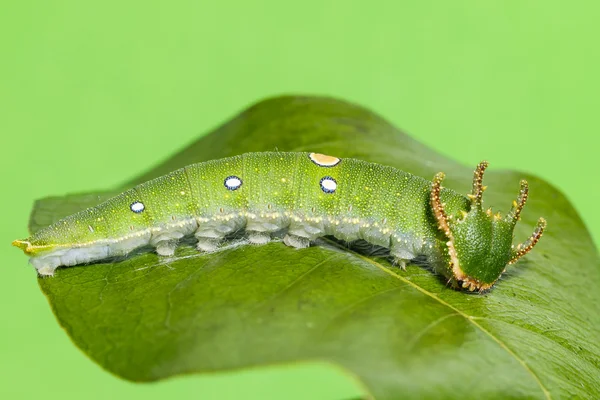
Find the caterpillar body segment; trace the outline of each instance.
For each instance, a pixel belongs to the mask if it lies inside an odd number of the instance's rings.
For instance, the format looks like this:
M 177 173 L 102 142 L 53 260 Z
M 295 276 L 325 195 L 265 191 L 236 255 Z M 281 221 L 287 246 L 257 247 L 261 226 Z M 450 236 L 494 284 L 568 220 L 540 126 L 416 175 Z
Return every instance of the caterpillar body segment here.
M 12 243 L 31 257 L 30 261 L 40 275 L 50 277 L 59 266 L 71 266 L 128 254 L 139 246 L 152 245 L 160 256 L 172 256 L 179 240 L 185 236 L 194 235 L 200 251 L 215 251 L 227 235 L 245 229 L 250 244 L 267 244 L 275 232 L 285 231 L 284 244 L 298 248 L 306 248 L 318 237 L 329 235 L 348 241 L 359 239 L 388 248 L 400 267 L 418 256 L 426 256 L 433 267 L 454 283 L 473 290 L 485 290 L 492 286 L 509 263 L 513 263 L 533 248 L 541 236 L 546 223 L 541 221 L 532 237 L 522 245 L 512 246 L 513 230 L 528 195 L 526 182 L 521 184 L 521 191 L 510 212 L 504 219 L 482 210 L 483 173 L 488 163 L 481 163 L 475 171 L 472 194 L 465 196 L 441 187 L 443 174 L 438 174 L 432 182 L 397 169 L 354 159 L 342 159 L 315 153 L 253 153 L 191 165 L 137 186 L 105 202 L 62 219 L 27 238 Z

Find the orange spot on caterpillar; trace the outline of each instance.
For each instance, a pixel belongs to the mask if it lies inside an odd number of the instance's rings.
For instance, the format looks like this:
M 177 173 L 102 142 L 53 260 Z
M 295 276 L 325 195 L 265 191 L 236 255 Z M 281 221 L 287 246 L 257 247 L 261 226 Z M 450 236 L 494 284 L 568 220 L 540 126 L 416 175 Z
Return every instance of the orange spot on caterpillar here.
M 341 159 L 336 157 L 326 155 L 318 153 L 310 153 L 309 156 L 310 160 L 317 165 L 323 167 L 331 167 L 335 166 L 341 162 Z

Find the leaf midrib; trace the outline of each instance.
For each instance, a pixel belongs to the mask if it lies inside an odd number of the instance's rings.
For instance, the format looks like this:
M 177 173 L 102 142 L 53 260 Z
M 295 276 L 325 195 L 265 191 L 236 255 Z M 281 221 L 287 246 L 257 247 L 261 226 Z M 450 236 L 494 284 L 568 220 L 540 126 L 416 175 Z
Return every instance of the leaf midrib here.
M 395 273 L 388 268 L 373 260 L 347 248 L 343 248 L 339 244 L 332 240 L 324 238 L 329 243 L 347 252 L 351 253 L 355 256 L 379 269 L 393 277 L 411 286 L 415 289 L 453 311 L 465 319 L 495 342 L 519 363 L 532 377 L 541 389 L 546 399 L 551 400 L 552 398 L 550 393 L 533 370 L 529 367 L 525 361 L 509 348 L 507 344 L 502 341 L 481 325 L 475 321 L 476 316 L 470 316 L 459 309 L 411 281 Z

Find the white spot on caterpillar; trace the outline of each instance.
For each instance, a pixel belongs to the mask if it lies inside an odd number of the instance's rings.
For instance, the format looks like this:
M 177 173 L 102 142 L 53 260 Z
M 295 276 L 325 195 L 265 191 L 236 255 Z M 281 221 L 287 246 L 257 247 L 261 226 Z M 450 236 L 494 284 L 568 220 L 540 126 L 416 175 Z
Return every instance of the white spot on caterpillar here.
M 93 227 L 90 225 L 88 225 L 88 228 L 91 233 L 95 232 L 94 231 Z
M 310 160 L 317 165 L 323 167 L 331 167 L 335 166 L 341 162 L 341 159 L 339 158 L 334 157 L 321 154 L 317 153 L 310 153 L 309 156 Z
M 324 176 L 320 181 L 320 185 L 323 192 L 328 193 L 334 193 L 337 188 L 337 183 L 334 178 L 333 178 L 329 176 Z
M 130 205 L 130 209 L 135 213 L 140 213 L 144 211 L 145 209 L 145 208 L 144 204 L 138 201 L 136 201 Z
M 227 189 L 232 191 L 237 189 L 242 186 L 242 181 L 239 177 L 235 176 L 229 176 L 224 180 L 224 184 Z

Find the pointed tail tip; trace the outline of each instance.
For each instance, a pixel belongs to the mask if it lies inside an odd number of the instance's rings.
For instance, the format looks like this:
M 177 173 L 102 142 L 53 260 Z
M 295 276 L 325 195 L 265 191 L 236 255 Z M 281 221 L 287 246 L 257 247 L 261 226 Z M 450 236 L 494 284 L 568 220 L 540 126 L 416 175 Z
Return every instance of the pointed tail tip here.
M 14 240 L 12 243 L 12 245 L 21 249 L 22 250 L 27 253 L 28 252 L 28 248 L 30 248 L 31 244 L 29 241 L 25 240 Z

